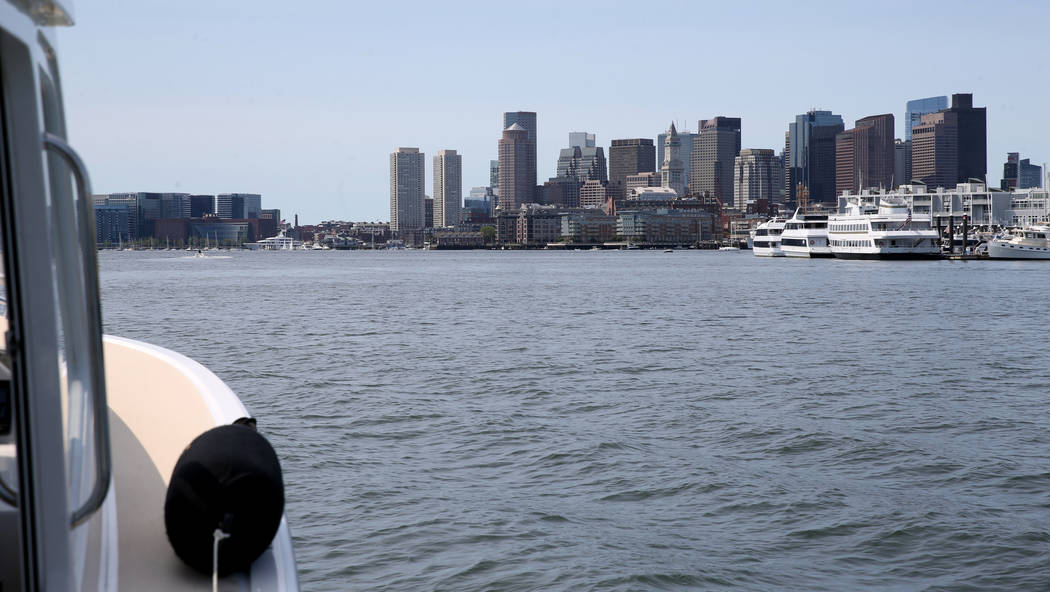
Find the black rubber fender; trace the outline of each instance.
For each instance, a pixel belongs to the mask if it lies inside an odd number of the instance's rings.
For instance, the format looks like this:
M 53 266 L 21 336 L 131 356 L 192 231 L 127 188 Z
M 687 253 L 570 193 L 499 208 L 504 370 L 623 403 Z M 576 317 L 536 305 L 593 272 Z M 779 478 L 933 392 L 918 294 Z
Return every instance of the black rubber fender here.
M 164 508 L 165 527 L 169 541 L 178 557 L 196 570 L 210 575 L 212 571 L 214 532 L 218 527 L 230 536 L 219 543 L 218 570 L 220 576 L 248 569 L 253 561 L 270 545 L 279 527 L 284 509 L 284 489 L 281 468 L 276 454 L 269 442 L 249 424 L 219 426 L 207 431 L 193 440 L 177 461 L 168 486 Z

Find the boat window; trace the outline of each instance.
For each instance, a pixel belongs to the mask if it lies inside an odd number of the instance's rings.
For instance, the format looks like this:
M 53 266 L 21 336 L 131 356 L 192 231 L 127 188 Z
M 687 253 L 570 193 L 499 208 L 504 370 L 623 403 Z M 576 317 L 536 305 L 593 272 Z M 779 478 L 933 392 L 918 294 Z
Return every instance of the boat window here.
M 55 289 L 54 293 L 59 349 L 59 367 L 67 477 L 67 498 L 71 514 L 85 504 L 94 486 L 96 475 L 93 408 L 92 365 L 98 357 L 96 338 L 92 333 L 89 319 L 94 318 L 97 295 L 87 293 L 87 280 L 84 259 L 85 249 L 94 249 L 94 244 L 83 245 L 78 210 L 79 200 L 91 198 L 74 192 L 71 170 L 60 156 L 49 151 L 47 157 L 49 229 L 47 233 L 51 242 L 51 258 Z M 41 70 L 40 74 L 44 127 L 48 133 L 65 136 L 65 127 L 56 89 L 47 74 Z

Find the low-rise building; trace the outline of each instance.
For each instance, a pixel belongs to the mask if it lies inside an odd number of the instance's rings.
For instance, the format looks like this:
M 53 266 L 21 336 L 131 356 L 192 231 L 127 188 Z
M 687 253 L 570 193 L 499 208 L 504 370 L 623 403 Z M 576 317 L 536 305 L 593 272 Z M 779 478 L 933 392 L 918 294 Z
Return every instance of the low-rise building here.
M 541 206 L 530 203 L 519 210 L 515 227 L 515 243 L 520 245 L 537 246 L 557 241 L 561 234 L 561 213 L 558 208 L 551 206 Z
M 573 243 L 599 243 L 613 240 L 616 234 L 617 222 L 617 217 L 613 215 L 608 215 L 600 210 L 580 210 L 572 212 L 561 213 L 561 237 Z
M 617 212 L 617 234 L 627 241 L 634 243 L 670 245 L 685 245 L 697 243 L 706 238 L 703 232 L 705 218 L 710 218 L 710 214 L 700 211 L 689 211 L 662 209 L 658 210 L 631 210 Z

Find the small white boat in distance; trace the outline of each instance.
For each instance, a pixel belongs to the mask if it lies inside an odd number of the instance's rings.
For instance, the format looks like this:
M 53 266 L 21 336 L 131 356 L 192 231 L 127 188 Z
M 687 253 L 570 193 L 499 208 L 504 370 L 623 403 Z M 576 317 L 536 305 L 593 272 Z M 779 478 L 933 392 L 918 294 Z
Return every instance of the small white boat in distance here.
M 726 245 L 728 246 L 723 246 L 718 249 L 720 251 L 738 251 L 742 250 L 738 247 L 734 246 L 730 246 Z
M 1034 225 L 1012 233 L 999 236 L 987 241 L 987 252 L 989 258 L 1006 259 L 1050 259 L 1050 226 L 1044 225 Z
M 281 230 L 276 236 L 268 238 L 252 243 L 245 243 L 244 248 L 251 250 L 301 250 L 305 248 L 302 242 L 286 235 L 285 231 Z

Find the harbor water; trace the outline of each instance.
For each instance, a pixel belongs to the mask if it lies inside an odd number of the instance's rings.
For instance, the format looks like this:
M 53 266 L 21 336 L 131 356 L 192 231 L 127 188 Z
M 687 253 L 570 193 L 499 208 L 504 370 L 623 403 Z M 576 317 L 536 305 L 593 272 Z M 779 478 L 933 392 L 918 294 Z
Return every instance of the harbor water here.
M 1050 580 L 1050 352 L 1050 262 L 970 261 L 900 262 L 762 259 L 743 252 L 656 251 L 506 252 L 230 252 L 197 259 L 179 251 L 100 253 L 105 331 L 178 350 L 211 368 L 241 396 L 279 453 L 284 471 L 289 516 L 303 590 L 1045 590 Z

